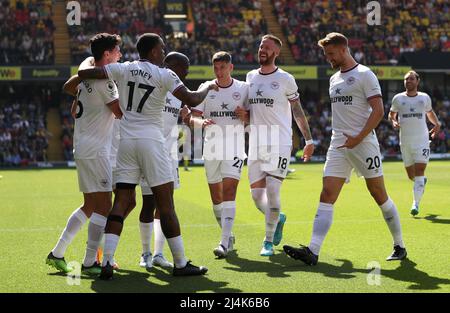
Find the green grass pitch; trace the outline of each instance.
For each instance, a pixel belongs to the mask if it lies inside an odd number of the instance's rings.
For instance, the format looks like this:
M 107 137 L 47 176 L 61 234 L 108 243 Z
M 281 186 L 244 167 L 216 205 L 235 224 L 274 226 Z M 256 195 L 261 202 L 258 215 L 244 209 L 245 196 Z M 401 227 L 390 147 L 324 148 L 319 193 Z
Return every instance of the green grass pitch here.
M 297 171 L 283 183 L 281 199 L 282 209 L 287 215 L 283 241 L 272 258 L 258 256 L 264 235 L 264 217 L 254 206 L 250 195 L 246 167 L 238 190 L 236 219 L 234 230 L 236 237 L 236 250 L 225 260 L 215 260 L 212 250 L 219 242 L 220 232 L 212 212 L 204 168 L 195 166 L 191 172 L 185 172 L 180 168 L 182 188 L 175 192 L 176 209 L 180 221 L 187 256 L 197 265 L 203 264 L 210 269 L 204 277 L 178 278 L 165 270 L 155 269 L 149 272 L 138 266 L 141 249 L 138 225 L 138 219 L 141 203 L 139 189 L 137 207 L 126 221 L 116 255 L 121 268 L 113 281 L 106 282 L 82 276 L 78 285 L 45 264 L 45 258 L 56 242 L 71 212 L 82 203 L 82 195 L 78 191 L 76 171 L 72 169 L 56 170 L 0 171 L 0 234 L 1 238 L 0 271 L 0 292 L 252 292 L 289 292 L 450 292 L 450 199 L 450 162 L 433 161 L 429 165 L 427 171 L 428 182 L 419 215 L 416 219 L 409 215 L 412 198 L 412 184 L 407 178 L 401 162 L 384 163 L 385 178 L 388 192 L 399 208 L 405 241 L 408 251 L 408 260 L 401 262 L 386 262 L 385 258 L 392 252 L 391 237 L 379 209 L 366 190 L 364 180 L 353 175 L 351 183 L 345 186 L 335 207 L 334 222 L 322 249 L 318 266 L 310 267 L 289 258 L 282 252 L 282 244 L 308 244 L 321 188 L 322 164 L 292 165 Z M 87 236 L 86 224 L 66 252 L 66 260 L 82 262 Z M 380 266 L 380 277 L 371 267 Z M 166 244 L 165 256 L 172 259 Z

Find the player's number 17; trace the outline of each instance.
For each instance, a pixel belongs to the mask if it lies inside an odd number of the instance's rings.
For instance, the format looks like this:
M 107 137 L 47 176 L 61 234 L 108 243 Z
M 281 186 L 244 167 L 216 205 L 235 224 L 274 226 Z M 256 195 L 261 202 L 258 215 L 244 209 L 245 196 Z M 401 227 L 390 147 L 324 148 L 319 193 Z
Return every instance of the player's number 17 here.
M 138 86 L 138 88 L 146 90 L 145 94 L 144 94 L 139 103 L 136 112 L 140 114 L 145 103 L 149 96 L 155 88 L 156 87 L 140 83 Z M 129 81 L 127 85 L 130 87 L 129 92 L 128 99 L 128 103 L 126 108 L 127 112 L 132 110 L 133 100 L 135 85 L 137 83 Z

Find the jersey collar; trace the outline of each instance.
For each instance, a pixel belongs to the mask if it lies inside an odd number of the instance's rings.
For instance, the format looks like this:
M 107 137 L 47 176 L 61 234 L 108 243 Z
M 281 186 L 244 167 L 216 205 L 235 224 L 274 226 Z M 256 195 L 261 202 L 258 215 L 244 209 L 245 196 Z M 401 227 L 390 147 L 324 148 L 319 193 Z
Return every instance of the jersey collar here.
M 356 68 L 359 64 L 358 62 L 355 66 L 345 71 L 340 71 L 341 73 L 345 73 L 351 71 Z
M 277 66 L 276 69 L 273 71 L 269 73 L 262 73 L 260 70 L 258 71 L 260 75 L 270 75 L 276 72 L 276 70 L 277 72 L 279 68 Z

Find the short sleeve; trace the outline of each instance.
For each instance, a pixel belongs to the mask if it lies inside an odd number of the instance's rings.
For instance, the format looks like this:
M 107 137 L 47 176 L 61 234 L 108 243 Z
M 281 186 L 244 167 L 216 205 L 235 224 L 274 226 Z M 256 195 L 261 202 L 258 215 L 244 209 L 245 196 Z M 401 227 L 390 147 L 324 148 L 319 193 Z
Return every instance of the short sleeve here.
M 172 93 L 172 94 L 178 89 L 184 86 L 180 79 L 177 75 L 176 73 L 169 69 L 164 68 L 163 70 L 162 68 L 162 80 L 164 88 L 166 88 L 168 92 Z
M 399 110 L 399 96 L 397 95 L 395 95 L 392 100 L 390 111 L 393 112 L 398 112 Z
M 97 80 L 96 83 L 96 89 L 102 100 L 103 104 L 108 104 L 118 99 L 119 98 L 118 91 L 116 84 L 111 80 Z
M 108 64 L 103 67 L 105 70 L 107 74 L 109 79 L 115 81 L 121 81 L 128 66 L 128 62 L 126 63 L 112 63 Z
M 373 72 L 369 70 L 365 74 L 363 80 L 363 91 L 365 96 L 367 100 L 369 100 L 376 97 L 380 97 L 382 96 L 381 89 L 379 82 L 376 76 Z
M 432 102 L 430 97 L 428 97 L 430 96 L 426 94 L 425 107 L 425 112 L 429 112 L 432 111 Z
M 285 83 L 286 89 L 286 93 L 285 93 L 288 100 L 291 101 L 297 100 L 299 98 L 298 87 L 295 80 L 293 76 L 289 74 L 286 80 L 286 85 Z

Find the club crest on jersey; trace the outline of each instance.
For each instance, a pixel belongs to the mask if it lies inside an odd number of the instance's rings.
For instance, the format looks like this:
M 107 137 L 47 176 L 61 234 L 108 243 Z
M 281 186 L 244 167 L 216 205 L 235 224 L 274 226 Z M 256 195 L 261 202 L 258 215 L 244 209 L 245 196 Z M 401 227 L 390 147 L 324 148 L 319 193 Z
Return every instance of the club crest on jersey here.
M 234 92 L 232 95 L 233 99 L 237 101 L 241 99 L 241 94 L 238 92 Z
M 273 83 L 272 81 L 270 85 L 273 90 L 277 90 L 280 86 L 278 82 L 274 81 Z
M 346 80 L 347 85 L 351 85 L 357 80 L 352 76 L 350 77 Z

